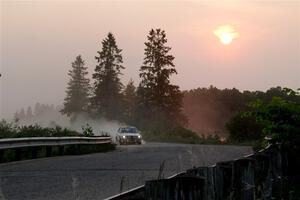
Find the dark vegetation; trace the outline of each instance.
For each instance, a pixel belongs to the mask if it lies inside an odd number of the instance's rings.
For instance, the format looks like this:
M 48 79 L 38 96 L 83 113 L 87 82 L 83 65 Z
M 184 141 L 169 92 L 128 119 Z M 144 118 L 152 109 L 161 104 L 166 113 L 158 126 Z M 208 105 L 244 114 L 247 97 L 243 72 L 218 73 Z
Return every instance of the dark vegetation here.
M 144 61 L 140 69 L 140 75 L 141 81 L 136 88 L 132 79 L 125 87 L 120 79 L 124 69 L 123 63 L 122 50 L 118 46 L 115 38 L 112 33 L 108 33 L 107 37 L 103 40 L 101 50 L 97 51 L 96 59 L 97 63 L 95 70 L 92 76 L 93 80 L 93 84 L 89 87 L 89 81 L 86 76 L 87 76 L 86 68 L 83 61 L 79 55 L 72 64 L 72 67 L 68 74 L 70 78 L 68 85 L 64 102 L 64 106 L 61 112 L 71 117 L 71 120 L 75 120 L 80 114 L 84 113 L 93 119 L 102 118 L 110 120 L 115 120 L 136 126 L 143 131 L 146 138 L 161 138 L 160 133 L 164 133 L 171 136 L 170 130 L 178 131 L 175 127 L 181 127 L 179 135 L 184 132 L 188 135 L 192 134 L 195 139 L 198 135 L 182 127 L 187 124 L 187 119 L 182 110 L 182 105 L 183 95 L 178 86 L 170 83 L 170 76 L 177 73 L 173 62 L 174 58 L 170 53 L 171 47 L 167 46 L 166 32 L 160 29 L 153 29 L 149 32 L 145 46 Z M 175 134 L 173 138 L 179 138 Z
M 36 125 L 23 126 L 19 126 L 15 123 L 3 120 L 1 121 L 0 122 L 0 138 L 10 138 L 31 137 L 53 137 L 74 136 L 83 136 L 83 135 L 75 131 L 64 128 L 57 126 L 53 128 L 44 128 L 39 125 L 35 124 Z
M 131 79 L 126 86 L 121 82 L 120 78 L 126 68 L 123 64 L 122 50 L 118 46 L 114 36 L 111 32 L 103 40 L 95 58 L 97 62 L 91 81 L 87 78 L 87 68 L 84 61 L 79 54 L 76 58 L 68 74 L 70 78 L 66 92 L 66 96 L 61 113 L 70 117 L 72 122 L 82 113 L 94 119 L 104 118 L 110 120 L 117 120 L 124 123 L 135 126 L 141 130 L 145 139 L 155 141 L 197 143 L 219 143 L 221 138 L 228 137 L 227 143 L 262 144 L 265 137 L 270 138 L 272 142 L 287 140 L 299 136 L 299 108 L 300 98 L 298 93 L 290 89 L 278 87 L 271 88 L 265 92 L 259 91 L 240 91 L 236 89 L 217 89 L 216 87 L 202 88 L 181 92 L 178 86 L 171 84 L 170 77 L 177 73 L 174 63 L 174 56 L 170 54 L 171 49 L 168 45 L 165 31 L 158 29 L 151 29 L 145 42 L 144 59 L 139 71 L 141 81 L 136 86 Z M 26 113 L 24 109 L 16 113 L 17 119 L 35 116 L 42 106 L 38 105 L 33 112 L 29 106 Z M 52 129 L 45 129 L 46 135 L 73 134 L 71 131 L 55 127 L 55 122 Z M 39 127 L 31 126 L 32 132 L 38 131 Z M 29 134 L 26 128 L 22 129 L 24 135 Z
M 58 126 L 56 126 L 53 128 L 46 127 L 41 127 L 41 126 L 37 124 L 31 125 L 25 126 L 27 125 L 19 126 L 18 123 L 12 122 L 8 122 L 4 120 L 3 120 L 1 121 L 0 122 L 0 139 L 3 138 L 11 138 L 32 137 L 68 137 L 72 136 L 87 137 L 93 137 L 94 133 L 92 127 L 88 124 L 82 126 L 82 133 L 72 130 Z M 104 133 L 100 136 L 108 136 L 107 133 Z
M 208 88 L 199 88 L 187 91 L 184 91 L 184 103 L 183 107 L 184 113 L 189 119 L 189 123 L 188 127 L 194 131 L 205 135 L 216 134 L 220 136 L 228 136 L 229 132 L 226 128 L 226 124 L 233 116 L 239 112 L 243 112 L 251 109 L 246 105 L 250 102 L 260 99 L 262 102 L 267 103 L 271 101 L 274 96 L 279 97 L 286 100 L 300 103 L 300 97 L 296 95 L 292 96 L 287 94 L 288 89 L 286 88 L 277 87 L 271 88 L 265 92 L 259 91 L 240 91 L 234 88 L 232 89 L 219 89 L 215 87 L 211 86 Z M 245 139 L 249 139 L 246 136 Z
M 90 87 L 89 83 L 89 79 L 84 77 L 88 74 L 87 69 L 88 68 L 84 66 L 85 64 L 80 55 L 78 55 L 72 65 L 72 70 L 70 70 L 68 74 L 70 77 L 70 82 L 69 80 L 66 94 L 67 93 L 65 100 L 63 109 L 61 111 L 62 113 L 67 115 L 69 116 L 74 112 L 78 113 L 86 111 L 88 106 L 88 98 Z
M 290 150 L 294 149 L 294 151 L 299 153 L 300 139 L 300 97 L 298 93 L 290 89 L 286 88 L 282 90 L 286 96 L 274 96 L 270 99 L 264 100 L 258 99 L 247 104 L 247 109 L 238 113 L 226 124 L 230 132 L 230 139 L 237 141 L 256 140 L 257 141 L 258 148 L 264 147 L 268 144 L 281 144 L 290 148 Z

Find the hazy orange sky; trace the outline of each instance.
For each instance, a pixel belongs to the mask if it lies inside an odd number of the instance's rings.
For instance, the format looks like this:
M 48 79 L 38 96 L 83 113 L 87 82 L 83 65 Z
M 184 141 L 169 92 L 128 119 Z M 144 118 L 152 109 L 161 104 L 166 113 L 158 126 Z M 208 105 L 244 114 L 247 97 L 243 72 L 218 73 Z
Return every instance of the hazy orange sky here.
M 93 1 L 7 1 L 2 0 L 0 4 L 1 8 L 1 39 L 0 92 L 0 117 L 11 117 L 14 112 L 22 107 L 32 106 L 37 102 L 58 105 L 62 104 L 68 79 L 67 74 L 73 60 L 80 53 L 85 60 L 91 76 L 96 64 L 96 51 L 100 49 L 101 40 L 111 31 L 115 35 L 119 48 L 123 49 L 123 57 L 125 69 L 122 81 L 126 84 L 131 77 L 137 86 L 139 82 L 138 71 L 142 63 L 146 36 L 151 28 L 162 28 L 167 32 L 168 43 L 172 48 L 171 52 L 175 57 L 175 64 L 179 74 L 172 77 L 172 82 L 179 85 L 182 90 L 213 85 L 219 88 L 230 88 L 235 87 L 241 90 L 265 90 L 271 87 L 280 86 L 289 87 L 295 89 L 300 87 L 300 1 L 248 1 L 244 0 L 236 1 L 223 0 L 212 1 Z M 213 32 L 217 27 L 228 24 L 232 25 L 239 34 L 229 46 L 222 45 Z

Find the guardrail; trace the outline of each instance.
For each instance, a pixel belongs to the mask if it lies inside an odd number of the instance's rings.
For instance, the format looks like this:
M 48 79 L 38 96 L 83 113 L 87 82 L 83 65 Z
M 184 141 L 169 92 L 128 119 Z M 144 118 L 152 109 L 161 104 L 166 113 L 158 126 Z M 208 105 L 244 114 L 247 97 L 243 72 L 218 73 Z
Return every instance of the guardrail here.
M 0 149 L 7 149 L 16 148 L 27 147 L 48 146 L 59 146 L 77 144 L 109 144 L 112 142 L 112 138 L 107 136 L 103 137 L 99 136 L 100 137 L 40 137 L 20 138 L 14 138 L 0 139 Z
M 25 159 L 32 159 L 46 157 L 68 155 L 74 155 L 99 152 L 108 150 L 113 147 L 103 146 L 112 144 L 112 138 L 107 136 L 100 136 L 98 137 L 41 137 L 19 138 L 12 138 L 0 139 L 0 163 L 13 161 L 17 161 Z

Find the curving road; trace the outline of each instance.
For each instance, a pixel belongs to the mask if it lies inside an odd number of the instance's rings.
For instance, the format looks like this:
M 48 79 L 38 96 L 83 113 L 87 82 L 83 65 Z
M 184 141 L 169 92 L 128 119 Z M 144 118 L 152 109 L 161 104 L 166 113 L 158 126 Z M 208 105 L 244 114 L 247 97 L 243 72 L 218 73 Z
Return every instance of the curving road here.
M 165 177 L 169 176 L 195 166 L 211 165 L 217 162 L 237 158 L 252 153 L 251 147 L 211 145 L 164 144 L 166 143 L 148 143 L 140 146 L 123 146 L 112 152 L 77 156 L 70 156 L 49 158 L 17 162 L 0 165 L 0 200 L 37 200 L 41 199 L 52 200 L 80 200 L 87 200 L 102 199 L 117 194 L 122 190 L 126 190 L 144 184 L 145 180 L 153 179 L 157 178 L 160 165 L 164 162 L 164 168 L 163 173 Z

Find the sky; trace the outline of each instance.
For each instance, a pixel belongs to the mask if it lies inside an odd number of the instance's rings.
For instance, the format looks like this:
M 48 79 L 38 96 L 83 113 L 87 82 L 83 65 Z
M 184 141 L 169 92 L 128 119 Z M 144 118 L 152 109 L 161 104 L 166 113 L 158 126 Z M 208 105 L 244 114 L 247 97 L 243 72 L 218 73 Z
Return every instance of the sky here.
M 187 90 L 200 87 L 208 87 L 212 85 L 222 89 L 234 87 L 241 90 L 260 90 L 264 91 L 271 87 L 280 86 L 296 89 L 300 87 L 300 1 L 276 0 L 255 1 L 239 0 L 227 0 L 211 1 L 207 0 L 191 1 L 45 1 L 16 1 L 0 0 L 0 72 L 2 76 L 0 80 L 0 118 L 11 118 L 14 112 L 22 107 L 32 106 L 37 102 L 48 104 L 61 105 L 63 101 L 68 80 L 67 72 L 71 67 L 71 63 L 79 53 L 86 62 L 90 78 L 96 65 L 95 57 L 101 48 L 101 42 L 110 31 L 114 34 L 119 48 L 123 49 L 123 57 L 125 69 L 121 80 L 125 84 L 132 78 L 137 86 L 139 82 L 139 69 L 143 61 L 146 36 L 151 28 L 160 28 L 166 31 L 168 44 L 173 49 L 169 52 L 175 56 L 174 63 L 179 74 L 172 76 L 172 83 L 179 85 L 182 90 Z M 228 45 L 220 43 L 214 32 L 217 28 L 226 25 L 231 25 L 239 35 Z

